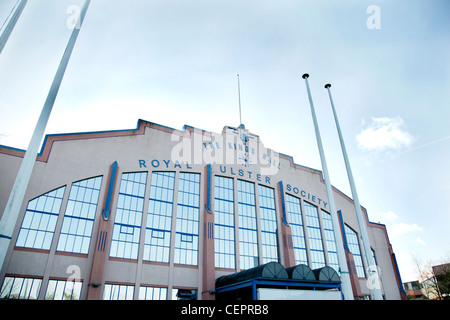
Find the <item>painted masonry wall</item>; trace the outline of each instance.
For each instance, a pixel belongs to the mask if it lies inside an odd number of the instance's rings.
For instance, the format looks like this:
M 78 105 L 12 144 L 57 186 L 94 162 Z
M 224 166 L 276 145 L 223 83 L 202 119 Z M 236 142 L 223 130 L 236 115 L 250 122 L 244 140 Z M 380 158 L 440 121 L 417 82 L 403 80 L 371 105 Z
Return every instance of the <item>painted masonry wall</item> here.
M 158 171 L 194 172 L 202 174 L 200 189 L 200 201 L 198 266 L 173 265 L 174 232 L 172 232 L 170 263 L 150 263 L 142 260 L 143 248 L 148 201 L 144 205 L 139 258 L 135 260 L 109 258 L 110 236 L 106 248 L 107 256 L 103 273 L 103 282 L 135 285 L 135 299 L 138 299 L 140 284 L 168 287 L 169 299 L 171 288 L 187 288 L 198 289 L 200 300 L 204 289 L 204 264 L 203 249 L 204 237 L 203 233 L 205 194 L 205 163 L 185 165 L 181 163 L 181 168 L 174 168 L 172 161 L 167 167 L 162 160 L 171 159 L 171 152 L 179 142 L 177 138 L 195 136 L 193 140 L 200 141 L 207 138 L 209 134 L 189 127 L 184 132 L 171 129 L 139 120 L 138 129 L 128 131 L 50 136 L 47 140 L 42 155 L 38 157 L 18 220 L 11 244 L 0 275 L 1 283 L 6 275 L 21 276 L 25 275 L 43 277 L 43 282 L 39 299 L 43 299 L 48 278 L 66 279 L 70 275 L 67 271 L 68 266 L 73 265 L 79 266 L 83 283 L 81 298 L 86 300 L 93 261 L 110 166 L 114 161 L 118 162 L 119 168 L 110 219 L 111 229 L 114 222 L 116 202 L 122 172 L 145 171 Z M 96 217 L 88 255 L 75 254 L 56 252 L 56 246 L 72 182 L 103 175 Z M 290 157 L 280 156 L 280 170 L 268 180 L 255 174 L 241 176 L 237 173 L 240 168 L 255 173 L 259 171 L 256 165 L 246 168 L 239 164 L 231 165 L 212 165 L 212 173 L 262 184 L 277 189 L 278 181 L 283 182 L 285 192 L 303 199 L 328 212 L 327 197 L 320 171 L 294 165 Z M 28 201 L 47 192 L 66 184 L 65 195 L 50 251 L 43 252 L 39 250 L 14 247 Z M 400 299 L 396 276 L 391 259 L 391 251 L 384 225 L 371 224 L 368 230 L 371 246 L 375 251 L 382 281 L 382 291 L 386 299 Z M 8 149 L 0 148 L 0 214 L 4 209 L 21 161 L 20 152 Z M 336 210 L 341 210 L 344 222 L 359 233 L 355 212 L 351 199 L 335 190 Z M 235 270 L 216 269 L 214 277 L 239 271 L 239 258 Z M 362 294 L 369 294 L 365 279 L 359 279 Z M 278 225 L 280 225 L 280 203 L 276 200 Z M 153 168 L 150 162 L 155 159 L 159 161 L 159 168 Z M 146 198 L 148 200 L 150 179 L 147 179 Z M 282 265 L 285 259 L 282 248 L 280 248 Z M 177 192 L 174 192 L 174 208 L 176 203 Z M 147 167 L 145 168 L 140 160 L 144 160 Z M 214 197 L 212 193 L 212 205 Z

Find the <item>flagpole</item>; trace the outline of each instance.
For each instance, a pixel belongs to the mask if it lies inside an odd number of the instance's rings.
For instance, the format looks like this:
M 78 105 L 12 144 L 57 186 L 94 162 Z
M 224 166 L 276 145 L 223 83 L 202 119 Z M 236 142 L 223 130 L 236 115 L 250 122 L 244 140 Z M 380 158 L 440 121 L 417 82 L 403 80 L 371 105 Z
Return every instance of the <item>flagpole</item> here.
M 19 214 L 25 195 L 34 166 L 36 158 L 45 130 L 53 106 L 64 75 L 67 66 L 87 10 L 91 0 L 86 0 L 80 13 L 79 21 L 74 28 L 52 83 L 48 94 L 28 147 L 26 151 L 17 175 L 11 192 L 0 222 L 0 266 L 3 266 L 5 258 Z
M 369 286 L 373 300 L 383 300 L 380 288 L 380 283 L 375 261 L 373 255 L 371 254 L 371 250 L 367 232 L 366 223 L 364 220 L 358 195 L 355 184 L 344 141 L 334 104 L 330 90 L 331 84 L 326 84 L 325 87 L 327 89 L 335 120 L 340 142 L 348 177 L 351 190 L 356 213 L 357 219 L 359 226 L 363 245 L 365 254 L 366 264 L 370 273 L 369 278 L 370 281 L 375 282 Z
M 327 195 L 328 199 L 334 234 L 336 241 L 337 253 L 341 276 L 342 292 L 345 300 L 353 300 L 354 298 L 346 259 L 343 244 L 341 240 L 342 238 L 341 230 L 339 226 L 339 222 L 337 216 L 337 212 L 335 204 L 330 180 L 326 161 L 319 129 L 312 98 L 308 81 L 309 76 L 306 72 L 302 77 L 305 81 L 313 120 L 315 129 L 315 133 L 319 151 L 321 160 Z
M 15 10 L 13 14 L 4 31 L 0 36 L 0 55 L 7 42 L 8 40 L 10 35 L 16 24 L 16 23 L 20 16 L 28 0 L 21 0 L 19 4 Z

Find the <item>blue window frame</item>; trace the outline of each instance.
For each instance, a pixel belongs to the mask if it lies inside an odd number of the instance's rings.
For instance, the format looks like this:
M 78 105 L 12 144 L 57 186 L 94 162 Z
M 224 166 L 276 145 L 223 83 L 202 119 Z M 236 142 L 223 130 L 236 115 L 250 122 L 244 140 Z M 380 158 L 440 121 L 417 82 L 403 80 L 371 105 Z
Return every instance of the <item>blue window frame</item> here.
M 144 243 L 144 253 L 143 258 L 144 260 L 169 263 L 170 242 L 172 218 L 175 172 L 153 172 L 151 176 L 151 181 L 146 231 Z
M 38 299 L 38 297 L 42 282 L 42 279 L 34 278 L 10 277 L 4 277 L 4 281 L 0 291 L 0 299 L 13 299 L 30 300 L 34 300 Z
M 103 301 L 104 300 L 133 300 L 134 298 L 134 286 L 130 285 L 109 284 L 105 284 L 104 289 Z
M 336 272 L 340 271 L 336 244 L 331 216 L 330 214 L 322 210 L 322 219 L 324 227 L 324 231 L 326 242 L 327 247 L 328 259 L 330 267 L 334 268 Z
M 79 300 L 80 298 L 82 286 L 82 282 L 69 281 L 63 280 L 49 280 L 45 296 L 45 300 Z
M 346 225 L 345 224 L 345 229 L 347 244 L 349 249 L 353 256 L 354 261 L 357 272 L 358 277 L 362 278 L 366 277 L 363 262 L 357 233 L 352 229 Z
M 101 185 L 102 177 L 96 177 L 77 182 L 72 184 L 59 238 L 57 249 L 59 251 L 87 254 L 88 253 L 97 207 Z
M 140 232 L 143 210 L 147 176 L 147 172 L 138 172 L 136 173 L 123 173 L 121 179 L 114 224 L 111 243 L 110 257 L 137 259 L 138 255 Z
M 214 206 L 215 210 L 214 215 L 214 233 L 215 263 L 215 267 L 235 269 L 235 255 L 234 204 L 234 179 L 225 177 L 215 176 L 215 185 Z
M 167 300 L 167 288 L 163 287 L 157 287 L 141 286 L 139 290 L 139 300 Z
M 287 216 L 289 224 L 291 228 L 295 261 L 296 264 L 303 264 L 308 265 L 308 261 L 307 254 L 305 238 L 304 227 L 302 218 L 301 201 L 300 199 L 290 195 L 286 193 L 286 204 Z
M 49 250 L 51 246 L 56 225 L 65 191 L 65 186 L 64 186 L 44 194 L 30 201 L 29 202 L 23 219 L 21 228 L 16 242 L 16 246 L 21 247 Z
M 190 265 L 198 265 L 198 243 L 199 221 L 200 178 L 200 174 L 194 173 L 182 173 L 179 174 L 178 198 L 177 205 L 176 230 L 174 252 L 174 263 Z
M 258 186 L 259 196 L 259 201 L 261 228 L 261 241 L 262 247 L 263 263 L 266 263 L 274 261 L 277 262 L 279 261 L 278 250 L 277 227 L 276 212 L 274 190 L 264 186 L 260 185 Z
M 311 263 L 311 268 L 314 269 L 320 268 L 325 266 L 325 258 L 319 219 L 319 213 L 317 207 L 309 203 L 304 202 L 306 222 L 307 222 L 308 238 L 310 247 Z
M 239 229 L 239 241 L 240 269 L 248 269 L 259 265 L 258 245 L 257 234 L 256 210 L 255 197 L 255 187 L 254 183 L 238 180 L 238 207 Z

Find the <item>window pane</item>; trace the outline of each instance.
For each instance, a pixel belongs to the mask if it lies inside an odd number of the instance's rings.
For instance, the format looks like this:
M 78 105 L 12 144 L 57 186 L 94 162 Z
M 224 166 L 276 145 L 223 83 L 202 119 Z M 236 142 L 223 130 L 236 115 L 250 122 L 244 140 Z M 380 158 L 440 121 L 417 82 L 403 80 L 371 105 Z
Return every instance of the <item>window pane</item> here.
M 238 180 L 238 207 L 239 229 L 240 266 L 240 269 L 248 269 L 259 265 L 258 252 L 257 230 L 256 223 L 255 187 L 254 183 Z
M 68 203 L 64 217 L 59 241 L 58 242 L 57 250 L 60 251 L 88 254 L 88 251 L 92 233 L 92 229 L 98 202 L 98 198 L 102 179 L 102 177 L 96 177 L 80 181 L 72 184 L 71 190 L 69 196 Z
M 200 174 L 194 173 L 180 173 L 179 178 L 178 198 L 177 209 L 176 228 L 175 243 L 174 262 L 178 264 L 197 265 L 198 263 L 198 242 L 199 220 L 200 177 Z
M 302 216 L 300 199 L 297 198 L 290 195 L 286 194 L 286 207 L 288 220 L 291 227 L 293 242 L 295 261 L 296 264 L 303 264 L 308 265 L 308 263 L 304 233 Z
M 173 204 L 173 197 L 175 173 L 173 172 L 153 172 L 151 178 L 150 194 L 147 218 L 146 232 L 144 246 L 144 260 L 163 262 L 169 263 L 170 240 Z
M 339 267 L 338 257 L 337 252 L 335 237 L 334 235 L 332 222 L 331 215 L 328 213 L 322 210 L 322 218 L 324 226 L 324 230 L 327 247 L 328 256 L 329 264 L 331 267 L 335 269 L 335 271 L 339 273 L 340 268 Z
M 277 225 L 276 216 L 274 189 L 259 185 L 259 203 L 260 211 L 261 229 L 261 233 L 263 256 L 263 263 L 267 263 L 272 261 L 279 262 L 278 255 Z
M 16 246 L 48 250 L 50 249 L 51 244 L 56 225 L 56 221 L 58 217 L 62 202 L 62 198 L 64 194 L 65 186 L 40 196 L 38 198 L 31 200 L 28 204 L 17 240 Z
M 353 230 L 346 225 L 345 226 L 345 231 L 347 243 L 349 249 L 353 256 L 357 272 L 358 277 L 364 278 L 365 276 L 365 272 L 362 259 L 358 238 L 358 234 Z
M 49 282 L 45 296 L 45 300 L 79 300 L 80 298 L 81 290 L 82 286 L 82 282 L 67 281 L 61 280 L 49 280 Z
M 155 287 L 140 287 L 139 295 L 139 299 L 142 300 L 167 300 L 167 288 Z
M 235 245 L 234 222 L 234 198 L 233 194 L 234 190 L 234 181 L 232 178 L 228 178 L 216 176 L 215 179 L 215 202 L 214 206 L 215 210 L 214 214 L 215 224 L 214 228 L 215 246 L 215 267 L 224 268 L 235 268 Z
M 0 291 L 0 299 L 15 299 L 34 300 L 38 298 L 39 293 L 42 282 L 42 279 L 32 278 L 9 277 L 5 277 L 3 283 L 2 287 Z
M 103 296 L 103 300 L 133 300 L 134 290 L 134 286 L 128 285 L 105 284 L 104 294 Z
M 139 240 L 143 209 L 147 172 L 140 172 L 136 173 L 123 173 L 120 185 L 119 192 L 118 201 L 112 237 L 110 256 L 113 257 L 133 259 L 137 259 L 138 255 Z
M 311 268 L 314 269 L 320 268 L 325 266 L 325 261 L 324 252 L 319 220 L 319 215 L 317 207 L 304 201 L 305 215 L 307 223 L 308 237 L 310 246 L 311 262 Z

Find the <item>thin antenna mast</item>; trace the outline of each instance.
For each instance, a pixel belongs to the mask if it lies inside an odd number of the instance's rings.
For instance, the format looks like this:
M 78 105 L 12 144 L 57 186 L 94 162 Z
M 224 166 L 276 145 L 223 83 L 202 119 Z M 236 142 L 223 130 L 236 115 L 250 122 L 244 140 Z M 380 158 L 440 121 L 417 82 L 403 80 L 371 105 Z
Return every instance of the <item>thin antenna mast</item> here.
M 239 74 L 237 74 L 238 82 L 238 90 L 239 106 L 239 112 L 240 120 L 240 124 L 242 124 L 241 106 L 240 90 L 240 87 Z

